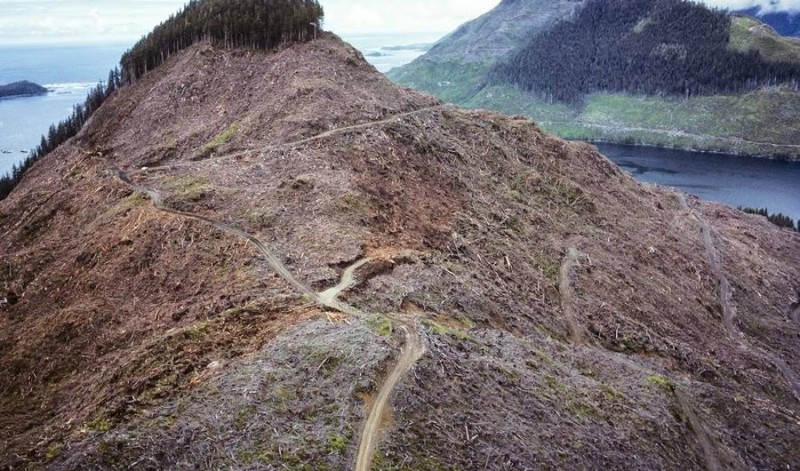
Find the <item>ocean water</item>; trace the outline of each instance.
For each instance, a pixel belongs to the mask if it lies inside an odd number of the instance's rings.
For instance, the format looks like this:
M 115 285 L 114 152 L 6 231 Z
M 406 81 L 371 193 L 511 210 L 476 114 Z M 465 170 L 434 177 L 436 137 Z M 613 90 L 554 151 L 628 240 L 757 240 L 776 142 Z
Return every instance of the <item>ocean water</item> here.
M 26 80 L 41 84 L 51 91 L 44 96 L 0 99 L 0 174 L 6 173 L 17 163 L 26 157 L 31 149 L 38 145 L 42 134 L 46 133 L 50 125 L 59 122 L 71 114 L 73 106 L 83 102 L 89 90 L 100 81 L 106 79 L 110 70 L 116 66 L 127 46 L 117 45 L 94 46 L 46 47 L 0 47 L 0 84 Z
M 0 47 L 0 84 L 26 80 L 43 85 L 51 91 L 46 96 L 0 99 L 0 174 L 4 174 L 27 156 L 31 149 L 37 146 L 51 124 L 57 123 L 70 115 L 74 105 L 83 102 L 90 88 L 107 78 L 109 70 L 117 66 L 120 58 L 129 45 L 98 45 L 92 46 L 49 47 L 40 46 Z M 406 64 L 425 52 L 425 46 L 435 42 L 441 35 L 437 33 L 418 34 L 368 35 L 346 35 L 342 38 L 361 51 L 369 62 L 382 72 Z

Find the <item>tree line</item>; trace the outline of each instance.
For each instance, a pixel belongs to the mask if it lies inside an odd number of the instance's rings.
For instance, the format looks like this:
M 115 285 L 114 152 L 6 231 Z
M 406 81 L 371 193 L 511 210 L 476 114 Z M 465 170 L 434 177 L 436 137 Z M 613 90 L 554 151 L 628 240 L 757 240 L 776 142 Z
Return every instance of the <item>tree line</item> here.
M 760 215 L 766 217 L 768 221 L 779 227 L 786 228 L 800 232 L 800 220 L 798 220 L 796 225 L 795 222 L 792 218 L 781 213 L 775 213 L 771 214 L 767 208 L 761 208 L 741 207 L 741 205 L 738 209 L 746 213 Z
M 48 133 L 42 136 L 40 143 L 23 161 L 13 167 L 11 172 L 0 177 L 0 200 L 4 200 L 21 181 L 26 171 L 40 159 L 77 134 L 91 117 L 113 93 L 160 65 L 173 54 L 200 41 L 207 41 L 217 46 L 226 48 L 247 47 L 261 49 L 271 49 L 286 43 L 307 41 L 314 38 L 320 28 L 324 13 L 322 8 L 316 0 L 191 0 L 180 12 L 172 16 L 139 41 L 121 57 L 121 67 L 110 71 L 108 80 L 99 84 L 89 92 L 84 104 L 74 106 L 71 116 L 65 120 L 49 128 Z
M 598 91 L 611 91 L 664 96 L 687 96 L 748 91 L 767 85 L 788 84 L 796 88 L 800 82 L 800 64 L 767 61 L 756 50 L 743 53 L 729 48 L 731 20 L 726 13 L 684 0 L 589 0 L 573 19 L 561 22 L 552 29 L 531 38 L 506 61 L 494 66 L 488 81 L 495 83 L 513 84 L 546 98 L 576 104 L 581 103 L 586 95 Z
M 285 43 L 306 41 L 313 38 L 319 29 L 325 11 L 316 0 L 192 0 L 181 11 L 158 26 L 122 56 L 123 80 L 129 83 L 161 64 L 173 54 L 201 41 L 207 41 L 219 47 L 228 48 L 244 47 L 270 49 Z

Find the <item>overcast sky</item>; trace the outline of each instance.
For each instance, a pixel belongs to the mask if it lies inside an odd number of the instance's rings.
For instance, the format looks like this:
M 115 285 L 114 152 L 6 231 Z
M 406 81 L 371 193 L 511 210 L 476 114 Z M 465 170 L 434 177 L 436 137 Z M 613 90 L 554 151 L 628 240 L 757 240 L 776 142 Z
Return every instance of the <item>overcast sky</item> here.
M 86 43 L 91 42 L 128 43 L 152 29 L 155 25 L 183 6 L 183 0 L 0 0 L 0 45 L 42 43 Z M 464 22 L 480 15 L 498 4 L 500 0 L 321 0 L 326 12 L 325 28 L 342 35 L 376 32 L 387 33 L 433 33 L 446 34 Z M 767 7 L 800 10 L 800 0 L 705 0 L 714 6 L 738 8 L 761 4 Z

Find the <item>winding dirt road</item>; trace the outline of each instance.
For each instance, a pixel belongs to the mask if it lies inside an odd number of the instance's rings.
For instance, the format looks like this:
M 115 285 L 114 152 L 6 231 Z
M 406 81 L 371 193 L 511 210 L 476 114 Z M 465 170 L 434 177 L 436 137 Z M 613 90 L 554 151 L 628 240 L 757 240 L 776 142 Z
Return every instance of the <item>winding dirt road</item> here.
M 316 293 L 294 277 L 268 246 L 253 235 L 228 224 L 197 214 L 184 212 L 172 209 L 164 205 L 162 196 L 158 191 L 142 187 L 134 182 L 124 171 L 116 167 L 112 167 L 118 178 L 136 191 L 147 195 L 157 210 L 180 217 L 201 221 L 211 225 L 220 230 L 247 240 L 257 248 L 266 258 L 271 268 L 282 278 L 288 282 L 302 294 L 307 296 L 321 306 L 332 309 L 356 317 L 363 317 L 363 313 L 349 305 L 338 301 L 338 296 L 355 283 L 355 271 L 372 259 L 366 258 L 358 261 L 345 270 L 339 283 L 335 286 L 320 293 Z M 425 351 L 424 344 L 415 324 L 407 322 L 395 316 L 388 316 L 394 321 L 400 323 L 405 335 L 405 344 L 399 357 L 380 389 L 363 426 L 355 468 L 366 471 L 370 469 L 379 435 L 381 422 L 388 408 L 391 394 L 409 369 L 421 358 Z
M 400 325 L 405 334 L 405 345 L 400 356 L 381 387 L 371 408 L 363 427 L 354 471 L 370 471 L 380 430 L 380 425 L 385 413 L 389 406 L 389 400 L 393 391 L 410 367 L 414 365 L 423 355 L 425 350 L 421 337 L 414 327 L 409 328 L 405 325 Z
M 248 149 L 216 157 L 194 161 L 172 163 L 161 166 L 149 167 L 133 173 L 134 174 L 145 171 L 155 171 L 196 165 L 199 163 L 215 162 L 238 158 L 257 153 L 264 153 L 276 150 L 298 146 L 337 135 L 356 130 L 364 129 L 378 125 L 390 123 L 402 118 L 429 111 L 448 108 L 454 105 L 442 104 L 397 114 L 385 119 L 338 128 L 327 131 L 311 137 L 292 142 L 272 145 L 254 149 Z
M 355 280 L 354 275 L 356 270 L 372 260 L 371 258 L 365 258 L 360 260 L 359 260 L 347 268 L 344 271 L 339 284 L 322 292 L 318 293 L 318 295 L 323 302 L 328 303 L 334 303 L 342 292 L 348 289 L 355 284 Z
M 156 209 L 166 213 L 189 219 L 198 220 L 209 224 L 222 231 L 236 236 L 245 239 L 255 246 L 266 259 L 271 268 L 282 278 L 293 286 L 297 291 L 313 300 L 322 307 L 333 309 L 351 315 L 360 315 L 358 311 L 352 307 L 334 300 L 327 301 L 300 281 L 296 279 L 269 247 L 255 236 L 228 224 L 197 214 L 184 212 L 172 209 L 164 205 L 161 194 L 157 191 L 139 186 L 123 171 L 116 167 L 112 167 L 118 177 L 136 191 L 147 195 Z

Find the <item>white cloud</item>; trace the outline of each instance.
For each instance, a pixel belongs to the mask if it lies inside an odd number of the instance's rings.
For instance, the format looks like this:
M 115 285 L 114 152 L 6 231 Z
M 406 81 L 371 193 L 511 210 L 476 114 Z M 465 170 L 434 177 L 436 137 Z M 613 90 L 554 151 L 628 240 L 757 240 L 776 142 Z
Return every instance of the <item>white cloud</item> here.
M 740 9 L 744 9 L 756 6 L 760 7 L 765 11 L 800 11 L 800 0 L 701 0 L 707 5 L 719 8 Z
M 397 0 L 393 1 L 379 0 L 320 0 L 326 12 L 326 28 L 337 33 L 394 33 L 427 32 L 448 33 L 467 21 L 475 18 L 488 11 L 498 4 L 500 0 Z

